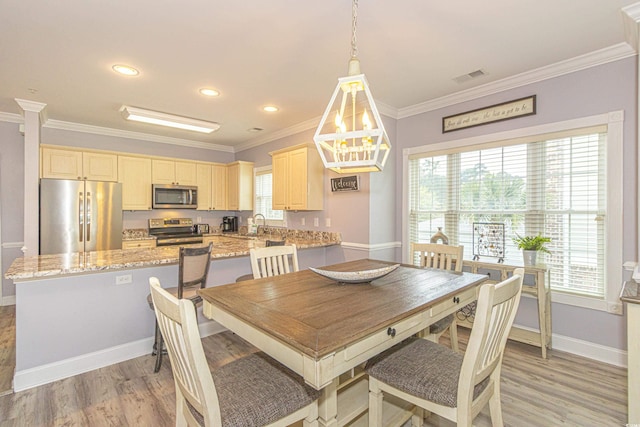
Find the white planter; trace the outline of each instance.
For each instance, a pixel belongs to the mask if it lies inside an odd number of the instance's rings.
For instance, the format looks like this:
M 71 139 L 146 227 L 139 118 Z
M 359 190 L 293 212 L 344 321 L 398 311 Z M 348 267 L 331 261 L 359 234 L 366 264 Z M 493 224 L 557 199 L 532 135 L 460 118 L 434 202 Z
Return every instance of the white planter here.
M 537 254 L 538 252 L 534 250 L 523 250 L 523 257 L 524 265 L 527 266 L 531 266 L 536 265 L 537 261 Z

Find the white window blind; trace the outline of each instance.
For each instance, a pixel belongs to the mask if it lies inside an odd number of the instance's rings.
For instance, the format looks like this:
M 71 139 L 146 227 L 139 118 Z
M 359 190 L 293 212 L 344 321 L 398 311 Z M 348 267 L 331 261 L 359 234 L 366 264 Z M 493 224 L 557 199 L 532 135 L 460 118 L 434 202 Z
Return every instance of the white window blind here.
M 606 126 L 595 130 L 591 128 L 538 137 L 525 142 L 516 140 L 488 144 L 482 147 L 467 147 L 431 156 L 415 155 L 409 158 L 409 239 L 413 242 L 426 242 L 441 226 L 451 243 L 465 245 L 465 258 L 470 259 L 478 250 L 474 243 L 474 223 L 493 223 L 504 224 L 504 262 L 521 264 L 523 256 L 511 239 L 517 235 L 534 235 L 539 233 L 552 239 L 548 247 L 552 254 L 545 254 L 545 261 L 550 270 L 552 290 L 599 298 L 605 298 L 605 218 L 607 214 L 606 183 Z
M 262 171 L 257 171 L 255 177 L 255 214 L 259 213 L 265 216 L 265 220 L 283 220 L 283 210 L 272 210 L 272 170 L 264 170 Z

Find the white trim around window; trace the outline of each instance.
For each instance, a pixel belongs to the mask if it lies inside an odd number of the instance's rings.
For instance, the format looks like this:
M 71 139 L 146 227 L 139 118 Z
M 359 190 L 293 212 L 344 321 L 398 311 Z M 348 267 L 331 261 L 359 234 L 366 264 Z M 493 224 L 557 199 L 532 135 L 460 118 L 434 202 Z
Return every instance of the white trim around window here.
M 603 125 L 607 126 L 606 174 L 607 178 L 607 222 L 605 276 L 605 299 L 579 296 L 553 292 L 552 298 L 553 302 L 615 313 L 622 314 L 619 295 L 623 280 L 622 254 L 623 230 L 623 140 L 624 111 L 614 111 L 608 113 L 502 132 L 404 149 L 403 154 L 402 247 L 408 247 L 409 239 L 408 219 L 409 215 L 409 157 L 418 154 L 433 155 L 438 152 L 473 146 L 481 146 L 499 141 L 560 132 L 572 129 Z M 409 262 L 408 253 L 403 253 L 403 262 Z

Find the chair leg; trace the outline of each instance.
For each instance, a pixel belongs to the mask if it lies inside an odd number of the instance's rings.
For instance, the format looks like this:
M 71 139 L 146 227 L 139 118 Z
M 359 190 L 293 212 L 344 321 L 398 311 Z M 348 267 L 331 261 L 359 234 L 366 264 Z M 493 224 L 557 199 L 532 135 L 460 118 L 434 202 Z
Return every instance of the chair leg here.
M 503 422 L 501 404 L 501 396 L 500 389 L 499 385 L 496 385 L 493 394 L 489 400 L 490 414 L 493 427 L 503 427 L 504 423 Z
M 164 346 L 162 337 L 161 332 L 158 325 L 156 320 L 155 331 L 155 336 L 154 351 L 156 358 L 156 360 L 154 369 L 154 373 L 159 372 L 162 362 L 163 346 Z
M 422 427 L 424 424 L 424 410 L 418 407 L 414 409 L 414 413 L 411 418 L 411 427 Z
M 369 427 L 382 427 L 382 420 L 383 416 L 382 412 L 383 400 L 383 393 L 379 388 L 376 380 L 370 377 L 369 378 L 369 409 L 368 411 Z
M 454 316 L 453 320 L 449 326 L 449 333 L 452 351 L 453 349 L 455 352 L 459 352 L 458 340 L 457 329 L 457 322 Z

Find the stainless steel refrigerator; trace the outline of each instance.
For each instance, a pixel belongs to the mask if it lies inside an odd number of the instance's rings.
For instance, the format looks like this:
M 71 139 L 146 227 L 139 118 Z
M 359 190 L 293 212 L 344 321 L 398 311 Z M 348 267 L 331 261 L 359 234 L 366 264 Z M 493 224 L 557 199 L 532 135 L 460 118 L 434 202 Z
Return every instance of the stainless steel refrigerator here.
M 40 183 L 40 254 L 49 254 L 105 250 L 122 248 L 122 191 L 120 183 L 110 182 L 42 179 Z

